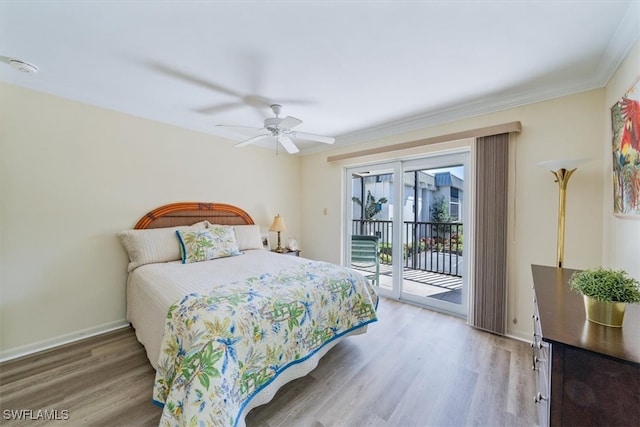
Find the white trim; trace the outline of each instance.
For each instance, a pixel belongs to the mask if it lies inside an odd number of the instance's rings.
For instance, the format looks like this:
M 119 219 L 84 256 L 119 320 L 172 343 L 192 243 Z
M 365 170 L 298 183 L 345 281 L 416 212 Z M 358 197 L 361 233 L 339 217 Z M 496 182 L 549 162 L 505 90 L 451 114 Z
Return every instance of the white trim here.
M 51 338 L 46 339 L 41 341 L 21 346 L 12 349 L 0 351 L 0 363 L 3 362 L 47 350 L 84 339 L 109 332 L 130 326 L 125 320 L 119 320 L 92 327 Z
M 640 2 L 634 1 L 630 3 L 627 11 L 610 41 L 604 53 L 597 69 L 593 80 L 594 84 L 598 84 L 602 87 L 606 86 L 613 75 L 617 70 L 635 44 L 640 38 Z
M 403 267 L 403 229 L 402 225 L 404 221 L 403 216 L 404 198 L 404 164 L 407 162 L 399 160 L 391 163 L 394 171 L 393 192 L 388 198 L 394 202 L 393 208 L 392 229 L 392 293 L 395 298 L 402 299 Z
M 529 338 L 522 337 L 517 335 L 507 333 L 507 334 L 502 335 L 505 337 L 511 339 L 529 344 L 532 344 L 533 341 Z

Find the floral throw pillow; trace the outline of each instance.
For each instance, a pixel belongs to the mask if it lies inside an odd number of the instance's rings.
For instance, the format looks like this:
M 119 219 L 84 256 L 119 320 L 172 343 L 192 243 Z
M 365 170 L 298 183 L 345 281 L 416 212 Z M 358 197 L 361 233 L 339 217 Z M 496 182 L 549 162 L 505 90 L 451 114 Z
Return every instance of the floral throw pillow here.
M 238 255 L 240 254 L 234 231 L 231 227 L 219 226 L 202 230 L 177 230 L 176 233 L 179 240 L 183 264 L 204 261 L 219 258 Z

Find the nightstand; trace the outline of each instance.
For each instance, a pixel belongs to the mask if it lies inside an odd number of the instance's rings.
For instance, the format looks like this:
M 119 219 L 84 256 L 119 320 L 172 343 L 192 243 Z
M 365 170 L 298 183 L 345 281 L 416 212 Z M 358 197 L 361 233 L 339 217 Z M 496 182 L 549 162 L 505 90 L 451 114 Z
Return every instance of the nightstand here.
M 286 247 L 284 252 L 277 252 L 274 250 L 272 250 L 272 252 L 279 253 L 283 255 L 285 255 L 300 256 L 300 250 L 294 250 L 286 249 Z

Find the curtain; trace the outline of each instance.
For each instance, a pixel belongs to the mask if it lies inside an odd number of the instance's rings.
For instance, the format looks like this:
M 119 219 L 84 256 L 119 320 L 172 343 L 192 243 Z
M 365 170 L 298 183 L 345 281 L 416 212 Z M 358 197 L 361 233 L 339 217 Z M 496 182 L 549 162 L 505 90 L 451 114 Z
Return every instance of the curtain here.
M 508 151 L 509 133 L 476 138 L 475 161 L 475 191 L 476 203 L 474 215 L 475 237 L 473 260 L 472 304 L 470 308 L 469 322 L 472 326 L 501 335 L 505 333 L 506 319 L 507 253 L 508 185 Z

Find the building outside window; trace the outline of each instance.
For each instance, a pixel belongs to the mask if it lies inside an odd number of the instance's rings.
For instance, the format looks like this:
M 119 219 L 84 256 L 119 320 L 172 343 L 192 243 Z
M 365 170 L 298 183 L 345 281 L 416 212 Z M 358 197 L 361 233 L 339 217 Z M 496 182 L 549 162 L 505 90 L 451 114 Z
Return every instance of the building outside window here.
M 450 220 L 454 222 L 460 221 L 460 208 L 459 189 L 451 186 L 450 191 Z

